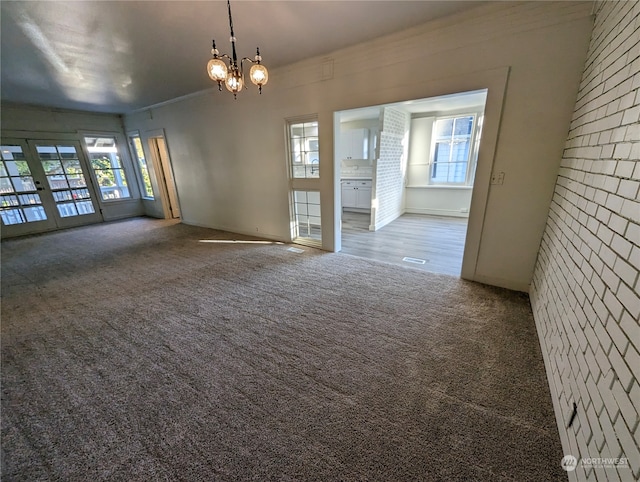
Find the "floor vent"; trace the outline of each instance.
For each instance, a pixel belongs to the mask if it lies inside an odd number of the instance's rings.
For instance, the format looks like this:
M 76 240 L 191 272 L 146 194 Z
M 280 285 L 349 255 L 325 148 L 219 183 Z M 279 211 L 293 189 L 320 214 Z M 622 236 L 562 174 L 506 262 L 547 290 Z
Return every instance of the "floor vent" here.
M 288 251 L 296 253 L 303 253 L 305 250 L 299 248 L 291 247 L 290 247 L 286 250 Z
M 426 263 L 426 260 L 422 259 L 415 258 L 409 257 L 404 257 L 402 260 L 405 262 L 417 264 L 421 264 L 422 265 Z

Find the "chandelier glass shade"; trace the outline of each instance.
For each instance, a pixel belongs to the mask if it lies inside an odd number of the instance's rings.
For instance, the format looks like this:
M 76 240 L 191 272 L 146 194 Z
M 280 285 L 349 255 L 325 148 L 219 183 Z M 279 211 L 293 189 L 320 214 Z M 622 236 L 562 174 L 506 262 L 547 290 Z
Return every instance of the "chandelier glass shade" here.
M 256 56 L 252 59 L 245 57 L 238 61 L 236 50 L 236 39 L 234 35 L 232 18 L 231 13 L 230 0 L 227 1 L 229 19 L 230 35 L 230 39 L 232 47 L 232 55 L 224 54 L 220 54 L 216 47 L 215 40 L 213 40 L 211 53 L 214 57 L 207 63 L 207 72 L 212 81 L 216 81 L 221 92 L 223 83 L 228 90 L 236 96 L 243 88 L 245 83 L 244 79 L 243 62 L 249 62 L 253 64 L 250 70 L 249 75 L 250 81 L 259 88 L 259 92 L 262 93 L 262 86 L 268 82 L 268 70 L 261 62 L 262 60 L 259 49 L 256 49 Z

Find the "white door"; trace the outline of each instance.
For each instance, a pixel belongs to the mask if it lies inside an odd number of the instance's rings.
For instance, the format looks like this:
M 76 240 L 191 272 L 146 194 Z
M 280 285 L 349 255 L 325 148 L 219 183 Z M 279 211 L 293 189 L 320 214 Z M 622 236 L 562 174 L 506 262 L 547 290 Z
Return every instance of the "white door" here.
M 151 137 L 149 140 L 150 148 L 152 155 L 155 169 L 160 175 L 158 180 L 161 190 L 161 195 L 166 219 L 172 219 L 180 218 L 180 208 L 176 186 L 168 151 L 164 137 Z
M 294 242 L 318 247 L 322 246 L 321 206 L 320 199 L 320 176 L 321 168 L 319 152 L 319 134 L 317 116 L 302 117 L 287 121 L 289 171 L 290 175 L 291 237 Z
M 43 193 L 46 181 L 42 172 L 35 163 L 29 161 L 29 150 L 24 140 L 3 139 L 1 144 L 0 185 L 0 215 L 2 222 L 2 236 L 6 237 L 45 231 L 56 228 L 51 198 Z
M 49 230 L 99 222 L 103 219 L 97 204 L 95 193 L 88 171 L 87 163 L 79 143 L 75 141 L 29 140 L 3 139 L 1 150 L 2 163 L 0 167 L 2 235 L 6 237 L 35 233 Z

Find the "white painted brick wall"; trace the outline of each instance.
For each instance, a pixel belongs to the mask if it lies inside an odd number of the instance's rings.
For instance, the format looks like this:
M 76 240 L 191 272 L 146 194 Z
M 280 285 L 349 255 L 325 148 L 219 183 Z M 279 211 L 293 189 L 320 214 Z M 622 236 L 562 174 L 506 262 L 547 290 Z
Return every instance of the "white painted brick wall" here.
M 403 209 L 404 169 L 408 148 L 405 144 L 408 140 L 408 133 L 410 126 L 410 114 L 388 107 L 383 109 L 382 129 L 380 133 L 380 139 L 379 156 L 377 160 L 375 183 L 375 197 L 378 201 L 378 207 L 374 212 L 373 222 L 376 230 L 392 221 L 402 214 Z
M 629 467 L 593 468 L 580 466 L 568 475 L 571 480 L 640 480 L 640 198 L 640 1 L 598 2 L 590 48 L 535 270 L 530 296 L 545 361 L 564 450 L 578 458 L 627 457 Z M 577 419 L 569 429 L 568 424 L 574 401 L 578 407 Z

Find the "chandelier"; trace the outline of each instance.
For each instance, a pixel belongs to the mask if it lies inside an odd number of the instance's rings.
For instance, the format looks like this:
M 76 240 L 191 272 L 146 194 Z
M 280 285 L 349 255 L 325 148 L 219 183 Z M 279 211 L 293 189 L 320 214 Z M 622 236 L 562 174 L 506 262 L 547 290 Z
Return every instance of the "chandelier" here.
M 246 57 L 238 61 L 236 51 L 236 39 L 234 35 L 230 3 L 230 0 L 227 0 L 230 31 L 230 40 L 232 47 L 232 55 L 224 54 L 221 55 L 216 47 L 215 39 L 213 40 L 211 53 L 214 57 L 207 63 L 207 72 L 210 78 L 217 82 L 219 90 L 221 91 L 223 82 L 228 90 L 236 97 L 237 93 L 241 91 L 244 85 L 243 62 L 247 61 L 253 64 L 250 70 L 249 75 L 250 79 L 253 84 L 258 86 L 261 95 L 262 88 L 268 81 L 268 72 L 265 66 L 261 64 L 261 59 L 259 48 L 254 59 Z M 226 62 L 221 59 L 227 59 L 229 65 L 227 66 Z

